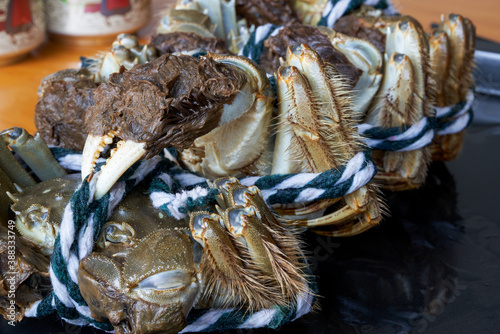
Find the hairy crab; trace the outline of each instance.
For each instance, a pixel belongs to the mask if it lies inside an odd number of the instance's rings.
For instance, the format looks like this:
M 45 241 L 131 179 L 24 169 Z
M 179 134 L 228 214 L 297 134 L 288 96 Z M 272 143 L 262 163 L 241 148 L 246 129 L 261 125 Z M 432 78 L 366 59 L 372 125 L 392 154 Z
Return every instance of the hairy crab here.
M 354 13 L 340 18 L 333 28 L 343 33 L 372 41 L 386 57 L 384 80 L 380 89 L 366 116 L 365 122 L 383 128 L 414 126 L 427 117 L 440 117 L 449 110 L 443 107 L 452 106 L 468 99 L 467 95 L 472 86 L 472 76 L 475 30 L 471 22 L 459 15 L 451 14 L 447 17 L 443 16 L 439 28 L 427 35 L 416 20 L 408 16 L 384 16 L 381 12 L 365 6 Z M 374 152 L 374 158 L 381 170 L 377 176 L 382 186 L 392 190 L 401 190 L 419 187 L 425 179 L 428 161 L 433 160 L 446 160 L 455 158 L 461 147 L 463 132 L 441 135 L 438 130 L 431 145 L 419 149 L 402 152 Z M 459 72 L 462 77 L 461 83 L 456 79 Z M 402 85 L 403 80 L 408 83 Z
M 250 313 L 266 308 L 285 307 L 298 303 L 311 306 L 313 293 L 309 286 L 309 279 L 304 270 L 306 264 L 300 241 L 295 233 L 267 207 L 258 188 L 242 186 L 236 178 L 221 178 L 209 185 L 219 191 L 216 206 L 203 206 L 191 212 L 189 220 L 179 220 L 169 217 L 153 206 L 146 189 L 138 186 L 119 203 L 97 237 L 94 252 L 82 259 L 78 271 L 79 289 L 89 308 L 92 318 L 98 321 L 109 321 L 118 333 L 148 333 L 153 332 L 176 333 L 186 326 L 186 319 L 192 308 L 243 309 Z M 16 226 L 26 240 L 37 244 L 30 246 L 34 255 L 29 255 L 23 247 L 18 248 L 28 255 L 26 264 L 19 267 L 19 273 L 23 279 L 18 282 L 18 293 L 27 299 L 19 302 L 20 315 L 48 292 L 48 261 L 41 253 L 52 254 L 52 232 L 59 229 L 57 217 L 63 216 L 70 194 L 81 183 L 78 173 L 61 178 L 52 178 L 27 187 L 18 194 L 9 194 L 13 201 L 18 220 Z M 2 247 L 8 244 L 3 241 L 0 245 L 0 257 L 7 254 Z M 28 262 L 39 257 L 44 260 L 35 265 Z M 33 280 L 41 281 L 44 285 L 37 287 Z M 23 202 L 30 203 L 29 208 L 20 207 Z M 2 275 L 9 272 L 2 267 Z M 49 164 L 54 158 L 48 157 Z M 22 284 L 29 276 L 30 280 Z
M 153 46 L 139 46 L 135 38 L 122 34 L 110 50 L 85 71 L 63 71 L 45 79 L 40 91 L 40 109 L 64 109 L 72 98 L 80 101 L 67 117 L 76 119 L 85 110 L 85 130 L 80 122 L 72 129 L 63 118 L 39 126 L 54 145 L 64 144 L 72 132 L 89 133 L 83 152 L 81 183 L 96 182 L 95 200 L 107 200 L 106 194 L 124 185 L 115 183 L 136 161 L 170 154 L 165 148 L 177 148 L 178 164 L 211 180 L 210 187 L 218 191 L 217 206 L 206 205 L 191 211 L 189 220 L 167 218 L 139 187 L 127 195 L 101 230 L 92 253 L 81 256 L 77 279 L 91 319 L 110 322 L 117 332 L 176 332 L 186 326 L 189 312 L 198 308 L 242 309 L 253 312 L 263 308 L 288 307 L 295 303 L 310 304 L 312 299 L 300 244 L 291 225 L 313 227 L 319 233 L 337 236 L 358 234 L 379 223 L 383 210 L 374 183 L 363 183 L 346 196 L 310 201 L 306 195 L 323 189 L 308 189 L 296 203 L 277 203 L 271 208 L 280 218 L 266 206 L 263 193 L 246 181 L 264 175 L 308 175 L 349 167 L 367 148 L 355 127 L 362 121 L 380 128 L 405 128 L 415 126 L 421 119 L 433 116 L 432 102 L 444 107 L 462 101 L 470 85 L 470 78 L 459 84 L 458 76 L 470 77 L 475 28 L 468 20 L 456 15 L 449 16 L 429 40 L 418 23 L 410 17 L 388 17 L 367 7 L 339 21 L 334 29 L 291 24 L 268 34 L 258 59 L 268 73 L 248 58 L 221 53 L 237 53 L 251 36 L 244 21 L 236 21 L 236 12 L 248 15 L 258 26 L 271 19 L 280 2 L 233 2 L 185 1 L 166 16 L 156 37 L 159 53 L 167 53 L 157 59 Z M 45 254 L 51 253 L 67 198 L 80 181 L 53 178 L 65 174 L 56 168 L 55 174 L 33 176 L 22 172 L 12 176 L 10 168 L 0 172 L 0 179 L 9 196 L 0 196 L 2 203 L 10 203 L 17 216 L 17 228 Z M 455 154 L 460 135 L 444 135 L 430 148 L 413 149 L 408 152 L 372 152 L 380 171 L 377 177 L 382 186 L 395 191 L 416 188 L 423 182 L 431 155 L 446 158 Z M 57 92 L 59 86 L 73 96 L 47 105 L 48 96 Z M 18 129 L 5 135 L 13 151 L 21 139 Z M 291 21 L 297 22 L 291 7 L 285 7 Z M 442 71 L 435 70 L 443 59 L 449 61 Z M 317 12 L 324 2 L 304 10 Z M 102 166 L 97 162 L 100 155 L 108 159 Z M 459 90 L 459 97 L 450 97 L 450 90 Z M 200 48 L 214 53 L 192 53 Z M 14 182 L 26 189 L 19 194 Z M 297 17 L 315 17 L 304 11 Z M 241 182 L 230 176 L 245 177 Z M 277 82 L 274 88 L 268 78 Z
M 285 306 L 298 298 L 306 298 L 310 292 L 302 268 L 299 240 L 278 221 L 265 205 L 257 189 L 244 187 L 234 179 L 216 180 L 214 185 L 222 190 L 216 214 L 203 211 L 191 213 L 189 222 L 172 220 L 159 223 L 156 210 L 149 210 L 151 220 L 126 220 L 122 223 L 111 221 L 105 225 L 99 237 L 95 251 L 81 262 L 79 272 L 80 289 L 90 308 L 94 319 L 110 321 L 118 333 L 176 333 L 186 326 L 186 318 L 191 308 L 243 308 L 250 312 L 276 305 Z M 134 201 L 140 201 L 139 195 L 134 194 Z
M 117 148 L 111 151 L 110 157 L 101 170 L 97 183 L 96 197 L 101 198 L 126 169 L 143 157 L 149 158 L 170 145 L 180 149 L 179 160 L 184 166 L 211 179 L 229 175 L 235 176 L 298 173 L 304 172 L 317 173 L 340 167 L 364 149 L 348 115 L 347 97 L 333 69 L 329 68 L 313 50 L 304 45 L 298 47 L 296 57 L 290 50 L 289 55 L 308 79 L 309 83 L 290 80 L 287 75 L 280 77 L 281 123 L 290 122 L 287 129 L 278 129 L 276 137 L 270 135 L 272 116 L 272 95 L 269 83 L 263 71 L 245 57 L 210 54 L 200 59 L 185 55 L 179 56 L 167 55 L 126 72 L 113 74 L 108 83 L 103 84 L 94 91 L 96 103 L 86 114 L 89 136 L 83 153 L 82 177 L 86 177 L 92 172 L 95 161 L 107 145 L 118 139 Z M 343 198 L 324 201 L 320 205 L 304 202 L 297 205 L 277 208 L 278 212 L 307 226 L 337 225 L 331 233 L 338 235 L 357 234 L 378 223 L 381 218 L 381 211 L 375 188 L 371 185 Z M 322 217 L 324 210 L 333 204 L 337 207 L 332 214 Z M 317 123 L 307 124 L 304 120 L 313 116 Z M 126 94 L 125 102 L 114 102 L 122 94 Z M 300 155 L 308 158 L 301 164 L 297 164 Z M 218 83 L 210 88 L 205 88 L 205 82 Z M 313 89 L 314 75 L 321 78 Z M 150 81 L 137 81 L 144 77 L 146 72 Z M 135 110 L 148 111 L 149 118 Z M 302 94 L 292 96 L 295 90 L 303 90 Z M 213 72 L 207 70 L 208 66 L 214 68 Z M 280 72 L 292 71 L 291 67 Z M 337 147 L 336 142 L 346 146 Z M 205 68 L 204 73 L 196 69 Z M 226 86 L 233 90 L 225 91 Z M 325 101 L 319 102 L 323 95 Z
M 427 39 L 419 23 L 412 18 L 403 16 L 396 18 L 378 17 L 374 26 L 385 33 L 385 50 L 386 59 L 383 78 L 380 89 L 365 117 L 365 123 L 382 128 L 409 127 L 418 123 L 422 118 L 431 116 L 433 112 L 432 105 L 434 87 L 430 77 L 430 70 L 427 58 L 429 53 Z M 378 163 L 379 171 L 377 177 L 383 186 L 391 190 L 404 190 L 419 187 L 425 180 L 428 165 L 431 157 L 429 147 L 399 152 L 395 151 L 388 152 L 374 151 L 373 156 Z

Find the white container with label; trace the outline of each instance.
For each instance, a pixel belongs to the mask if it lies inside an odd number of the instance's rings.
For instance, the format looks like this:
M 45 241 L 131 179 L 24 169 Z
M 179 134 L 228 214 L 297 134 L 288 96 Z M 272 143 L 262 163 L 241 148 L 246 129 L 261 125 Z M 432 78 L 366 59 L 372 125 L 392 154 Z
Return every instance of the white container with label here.
M 108 45 L 114 40 L 117 34 L 124 33 L 134 33 L 147 24 L 151 16 L 151 11 L 150 0 L 46 0 L 46 8 L 48 21 L 47 25 L 47 29 L 51 38 L 67 44 L 80 45 Z
M 39 46 L 44 42 L 45 36 L 44 4 L 43 0 L 0 0 L 0 66 L 15 62 L 21 60 L 31 51 Z

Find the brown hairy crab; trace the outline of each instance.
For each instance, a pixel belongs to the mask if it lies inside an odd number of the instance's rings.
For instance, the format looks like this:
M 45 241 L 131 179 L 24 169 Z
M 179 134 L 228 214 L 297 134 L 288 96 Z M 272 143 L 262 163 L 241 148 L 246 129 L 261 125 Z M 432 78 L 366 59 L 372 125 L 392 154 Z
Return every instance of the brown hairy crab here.
M 300 243 L 294 234 L 280 223 L 265 205 L 257 188 L 241 186 L 236 179 L 216 180 L 213 185 L 222 190 L 216 214 L 203 211 L 191 213 L 189 222 L 173 220 L 159 221 L 156 209 L 147 210 L 154 215 L 146 223 L 143 219 L 110 221 L 103 227 L 94 252 L 82 260 L 79 270 L 79 283 L 82 294 L 90 308 L 92 317 L 100 321 L 109 320 L 118 333 L 176 333 L 186 326 L 186 317 L 192 308 L 242 308 L 251 312 L 276 305 L 285 306 L 299 298 L 305 298 L 310 293 L 306 277 L 302 269 Z M 141 201 L 140 196 L 135 193 L 134 200 Z
M 382 84 L 364 119 L 366 123 L 384 128 L 409 126 L 417 124 L 422 118 L 435 116 L 434 107 L 450 106 L 466 100 L 467 94 L 472 85 L 472 71 L 474 44 L 474 28 L 470 21 L 454 14 L 442 22 L 438 30 L 431 33 L 430 38 L 424 31 L 418 22 L 410 16 L 385 16 L 379 11 L 366 5 L 357 11 L 338 20 L 332 28 L 346 34 L 371 41 L 385 57 L 385 67 Z M 446 157 L 455 157 L 461 146 L 462 133 L 441 136 L 435 134 L 433 144 L 416 150 L 387 152 L 373 150 L 373 157 L 380 169 L 376 177 L 380 182 L 381 187 L 396 191 L 419 187 L 425 179 L 428 165 L 431 159 L 442 160 Z M 459 72 L 464 77 L 459 89 L 456 77 Z
M 216 179 L 210 186 L 220 190 L 217 207 L 203 207 L 204 211 L 191 212 L 189 220 L 175 220 L 153 207 L 146 190 L 138 186 L 121 201 L 99 234 L 93 253 L 82 259 L 78 273 L 79 289 L 88 305 L 92 317 L 98 321 L 110 321 L 117 333 L 177 333 L 186 326 L 186 317 L 193 308 L 245 309 L 248 313 L 278 306 L 289 307 L 300 299 L 306 304 L 312 302 L 312 295 L 304 269 L 305 263 L 301 242 L 293 231 L 270 211 L 257 187 L 244 187 L 234 178 Z M 29 255 L 26 264 L 19 267 L 23 280 L 19 281 L 16 292 L 20 297 L 16 306 L 22 319 L 25 309 L 50 291 L 47 268 L 49 260 L 41 255 L 37 246 L 28 244 L 33 255 L 20 247 L 21 252 Z M 76 178 L 54 178 L 23 189 L 31 195 L 11 195 L 15 201 L 28 200 L 37 206 L 48 199 L 57 204 L 48 206 L 51 217 L 61 216 L 65 205 L 57 205 L 61 200 L 47 195 L 55 191 L 54 187 L 62 183 L 66 189 L 73 189 L 80 183 L 78 173 Z M 7 245 L 0 240 L 0 258 L 7 254 L 2 247 Z M 26 234 L 24 243 L 33 238 L 34 234 Z M 33 216 L 32 226 L 37 218 L 46 221 L 46 217 Z M 37 258 L 44 259 L 35 264 L 28 262 Z M 2 303 L 2 314 L 8 309 Z M 47 233 L 42 229 L 38 229 L 38 234 Z M 8 273 L 4 268 L 0 268 L 2 274 Z M 0 303 L 4 297 L 0 290 Z M 44 283 L 40 287 L 36 282 Z
M 133 70 L 112 74 L 108 83 L 102 84 L 94 91 L 95 105 L 88 110 L 85 118 L 89 135 L 83 152 L 82 177 L 86 177 L 93 171 L 96 160 L 107 145 L 118 139 L 117 149 L 112 150 L 106 165 L 102 167 L 96 190 L 96 198 L 102 197 L 111 187 L 125 170 L 142 157 L 149 158 L 159 153 L 166 147 L 186 148 L 197 138 L 216 128 L 231 122 L 246 113 L 259 113 L 258 117 L 269 118 L 272 100 L 265 75 L 251 62 L 242 57 L 234 56 L 208 56 L 201 59 L 189 56 L 164 55 L 156 60 L 142 65 L 137 65 Z
M 135 187 L 118 205 L 99 234 L 93 253 L 81 260 L 79 272 L 79 288 L 90 309 L 92 317 L 99 321 L 109 320 L 118 333 L 136 333 L 157 332 L 176 333 L 186 326 L 186 317 L 192 308 L 226 308 L 243 309 L 252 312 L 277 306 L 288 307 L 302 298 L 306 304 L 312 302 L 312 295 L 304 269 L 305 263 L 302 245 L 295 232 L 269 210 L 258 188 L 242 186 L 236 178 L 222 178 L 210 183 L 210 187 L 219 189 L 218 205 L 201 207 L 191 213 L 189 219 L 179 220 L 171 218 L 154 207 L 146 189 Z M 20 298 L 17 307 L 21 319 L 26 308 L 49 292 L 48 261 L 42 254 L 52 254 L 53 237 L 73 190 L 80 184 L 80 174 L 58 175 L 51 171 L 57 163 L 43 142 L 30 136 L 23 129 L 11 129 L 2 133 L 10 138 L 10 146 L 22 155 L 32 170 L 36 170 L 38 176 L 34 179 L 14 160 L 11 152 L 1 158 L 4 167 L 23 188 L 8 194 L 13 203 L 12 208 L 17 216 L 17 228 L 24 235 L 19 240 L 19 272 L 22 277 L 16 286 Z M 0 239 L 0 257 L 7 256 L 7 243 Z M 0 267 L 2 276 L 9 272 L 6 268 Z M 0 290 L 0 303 L 4 296 Z
M 171 146 L 180 149 L 179 160 L 186 167 L 211 179 L 230 175 L 235 176 L 310 172 L 317 173 L 339 167 L 364 149 L 349 117 L 348 95 L 334 70 L 326 65 L 314 51 L 304 45 L 297 48 L 301 64 L 295 63 L 307 77 L 308 84 L 280 76 L 280 123 L 290 122 L 287 127 L 277 131 L 277 135 L 270 136 L 272 125 L 272 98 L 269 83 L 263 71 L 251 61 L 243 57 L 210 54 L 199 59 L 185 55 L 165 55 L 154 61 L 111 76 L 109 82 L 94 90 L 95 105 L 88 110 L 86 119 L 89 136 L 83 153 L 82 178 L 91 173 L 97 159 L 106 146 L 119 138 L 117 149 L 111 150 L 109 159 L 102 169 L 96 187 L 96 198 L 103 196 L 126 169 L 142 157 L 148 158 Z M 377 224 L 381 218 L 381 210 L 374 186 L 369 185 L 344 198 L 277 208 L 278 212 L 305 226 L 335 225 L 330 233 L 334 235 L 349 235 L 359 233 Z M 335 212 L 323 217 L 324 210 L 333 205 Z M 318 84 L 311 88 L 314 75 L 318 77 Z M 309 117 L 317 119 L 317 123 L 306 124 Z M 294 96 L 297 89 L 304 92 Z M 204 84 L 209 82 L 213 83 L 209 88 Z

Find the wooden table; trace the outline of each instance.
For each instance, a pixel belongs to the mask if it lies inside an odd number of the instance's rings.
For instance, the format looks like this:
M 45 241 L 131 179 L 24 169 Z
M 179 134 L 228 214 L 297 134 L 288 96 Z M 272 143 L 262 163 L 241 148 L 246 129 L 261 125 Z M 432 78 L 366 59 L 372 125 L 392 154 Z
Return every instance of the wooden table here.
M 33 118 L 37 97 L 36 93 L 41 79 L 50 74 L 62 69 L 78 67 L 80 56 L 93 56 L 99 51 L 106 50 L 108 46 L 78 48 L 63 45 L 49 41 L 27 57 L 24 61 L 0 68 L 0 129 L 16 126 L 22 126 L 32 133 L 36 131 Z M 395 7 L 402 13 L 411 14 L 421 21 L 424 27 L 428 28 L 432 22 L 438 22 L 441 13 L 454 12 L 464 14 L 473 20 L 477 27 L 478 35 L 500 42 L 500 20 L 496 17 L 500 11 L 500 0 L 479 0 L 475 1 L 465 0 L 393 0 Z M 150 28 L 142 31 L 142 35 L 147 35 Z

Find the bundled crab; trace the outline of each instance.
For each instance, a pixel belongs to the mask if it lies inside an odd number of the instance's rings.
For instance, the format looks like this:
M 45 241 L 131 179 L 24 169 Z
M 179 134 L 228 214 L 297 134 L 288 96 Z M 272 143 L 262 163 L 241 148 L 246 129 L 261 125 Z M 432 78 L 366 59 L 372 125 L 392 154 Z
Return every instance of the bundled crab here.
M 301 1 L 245 2 L 183 1 L 165 16 L 150 46 L 140 46 L 134 36 L 120 35 L 109 52 L 84 62 L 85 68 L 58 72 L 42 80 L 35 117 L 39 135 L 34 139 L 20 129 L 5 131 L 2 138 L 30 167 L 27 173 L 4 147 L 2 168 L 8 180 L 1 208 L 11 206 L 12 212 L 0 212 L 5 217 L 16 213 L 16 226 L 26 243 L 50 259 L 51 266 L 45 270 L 26 257 L 24 284 L 34 296 L 17 306 L 26 316 L 42 316 L 55 310 L 69 322 L 123 333 L 196 331 L 195 330 L 276 326 L 307 313 L 315 301 L 298 232 L 306 226 L 321 234 L 340 236 L 356 235 L 380 223 L 384 211 L 377 185 L 390 190 L 407 190 L 423 184 L 430 159 L 451 159 L 458 153 L 464 128 L 469 121 L 471 74 L 474 45 L 474 27 L 467 19 L 451 14 L 429 38 L 415 19 L 405 16 L 387 16 L 379 9 L 317 2 L 312 7 Z M 27 277 L 49 277 L 54 291 L 40 290 Z M 43 142 L 55 146 L 49 151 Z M 23 145 L 24 138 L 34 145 Z M 32 159 L 35 151 L 42 155 Z

